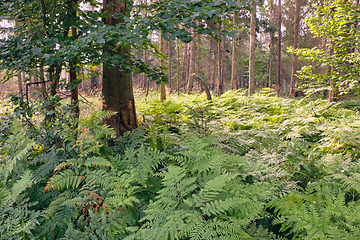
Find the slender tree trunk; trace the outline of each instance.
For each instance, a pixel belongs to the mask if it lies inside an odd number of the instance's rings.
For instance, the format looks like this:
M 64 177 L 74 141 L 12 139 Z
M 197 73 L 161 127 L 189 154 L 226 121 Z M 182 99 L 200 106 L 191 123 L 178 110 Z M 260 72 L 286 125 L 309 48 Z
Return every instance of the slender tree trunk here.
M 255 33 L 256 27 L 256 4 L 252 4 L 251 20 L 250 27 L 250 45 L 249 64 L 249 88 L 248 92 L 249 96 L 250 96 L 255 93 L 255 49 L 256 31 Z
M 220 40 L 217 45 L 217 58 L 218 56 L 217 63 L 217 95 L 219 96 L 223 94 L 222 74 L 222 45 Z M 220 35 L 219 36 L 220 38 Z
M 19 98 L 23 100 L 23 89 L 22 72 L 20 71 L 18 71 L 18 76 L 17 81 L 18 79 L 17 83 L 18 81 L 18 94 Z
M 295 0 L 295 12 L 294 31 L 294 41 L 293 45 L 294 49 L 297 49 L 298 47 L 298 37 L 299 33 L 300 13 L 300 0 Z M 293 54 L 292 59 L 291 79 L 290 82 L 290 91 L 289 95 L 291 96 L 295 96 L 295 83 L 296 85 L 295 73 L 296 71 L 298 58 L 297 58 L 296 54 Z
M 277 62 L 277 74 L 276 78 L 277 80 L 276 87 L 277 95 L 280 96 L 281 78 L 281 47 L 282 33 L 281 29 L 282 21 L 282 17 L 281 15 L 282 11 L 281 0 L 278 0 L 278 43 Z
M 40 65 L 39 70 L 40 81 L 41 79 L 40 87 L 43 100 L 44 98 L 45 100 L 48 96 L 48 95 L 46 87 L 46 81 L 44 69 L 43 63 L 41 61 Z
M 231 69 L 231 89 L 234 90 L 236 89 L 236 78 L 235 80 L 236 74 L 236 59 L 237 61 L 236 54 L 236 43 L 237 33 L 232 39 L 232 59 L 231 64 L 232 62 Z M 237 17 L 237 12 L 236 9 L 233 13 L 233 23 L 235 26 Z
M 191 40 L 189 55 L 190 53 L 189 71 L 189 73 L 187 81 L 187 91 L 188 95 L 192 90 L 193 92 L 193 84 L 194 86 L 192 74 L 195 73 L 195 66 L 196 48 L 196 41 L 195 32 L 193 28 L 191 31 L 191 33 L 193 38 L 192 42 Z
M 171 87 L 172 77 L 172 67 L 171 56 L 172 58 L 171 49 L 171 41 L 172 40 L 168 41 L 168 76 L 169 80 L 168 85 L 170 93 L 171 93 L 171 89 L 172 85 Z
M 336 81 L 333 76 L 332 78 L 330 80 L 330 85 L 331 89 L 329 90 L 329 94 L 328 98 L 329 102 L 334 102 L 338 100 L 338 93 L 336 83 Z M 330 66 L 329 72 L 330 70 L 330 77 L 331 75 L 332 77 L 335 70 L 333 66 Z M 334 49 L 332 48 L 330 48 L 330 55 L 331 57 L 334 53 Z
M 161 82 L 160 87 L 160 101 L 163 102 L 166 98 L 166 87 L 165 89 L 166 84 L 163 82 Z M 160 44 L 160 50 L 163 55 L 166 56 L 165 51 L 165 41 L 163 37 L 160 35 L 163 33 L 159 32 Z M 165 74 L 165 67 L 166 63 L 164 58 L 162 58 L 161 57 L 160 62 L 162 68 L 161 72 Z
M 187 67 L 186 67 L 187 65 L 187 57 L 188 53 L 187 53 L 188 51 L 187 50 L 188 44 L 184 43 L 183 59 L 182 64 L 182 89 L 185 86 L 187 74 L 187 69 L 186 71 Z
M 275 0 L 270 0 L 270 29 L 271 29 L 270 34 L 269 53 L 268 73 L 269 75 L 269 88 L 272 88 L 273 70 L 273 64 L 274 46 L 274 31 L 275 27 L 274 20 L 275 20 L 274 15 L 274 6 L 273 1 Z
M 78 97 L 78 93 L 76 64 L 76 60 L 75 59 L 69 62 L 70 82 L 71 103 L 73 113 L 76 119 L 78 119 L 80 114 L 79 102 Z M 74 0 L 70 1 L 70 5 L 71 17 L 76 18 L 77 11 L 77 7 L 78 3 L 77 0 Z M 76 27 L 72 26 L 72 38 L 75 39 L 77 38 L 77 32 Z M 78 127 L 74 124 L 74 128 Z
M 116 112 L 116 114 L 104 120 L 104 124 L 108 125 L 114 129 L 117 137 L 121 136 L 123 132 L 137 128 L 137 121 L 135 107 L 135 103 L 133 94 L 132 77 L 131 73 L 127 73 L 121 70 L 119 66 L 113 66 L 109 63 L 105 63 L 103 67 L 103 85 L 102 89 L 103 99 L 103 109 Z M 121 14 L 126 15 L 127 1 L 126 2 L 119 0 L 103 0 L 103 7 L 106 12 L 113 14 Z M 124 46 L 115 48 L 115 42 L 107 42 L 104 47 L 104 52 L 114 55 L 119 54 L 124 56 L 128 56 L 130 50 L 128 46 Z M 125 21 L 123 18 L 115 18 L 112 16 L 104 19 L 105 24 L 113 26 Z
M 181 73 L 180 68 L 180 51 L 179 40 L 178 37 L 176 41 L 177 53 L 177 92 L 178 96 L 180 92 L 180 77 Z

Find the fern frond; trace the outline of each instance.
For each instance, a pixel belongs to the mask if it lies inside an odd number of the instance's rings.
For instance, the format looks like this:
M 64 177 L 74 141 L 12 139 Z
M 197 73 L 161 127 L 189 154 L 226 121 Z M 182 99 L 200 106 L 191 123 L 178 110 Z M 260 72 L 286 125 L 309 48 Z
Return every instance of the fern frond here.
M 111 182 L 112 178 L 107 171 L 101 170 L 96 170 L 94 171 L 87 171 L 86 176 L 86 181 L 89 182 L 93 183 L 95 185 L 102 187 L 108 187 Z
M 58 174 L 58 175 L 53 176 L 48 182 L 44 189 L 44 192 L 52 190 L 62 190 L 66 188 L 67 189 L 74 189 L 78 188 L 80 184 L 81 184 L 85 177 L 80 175 L 77 175 L 74 171 L 70 169 L 66 169 Z
M 29 170 L 27 170 L 20 178 L 20 179 L 15 182 L 10 191 L 11 194 L 6 197 L 6 201 L 16 201 L 19 195 L 24 192 L 27 188 L 31 186 L 37 182 L 37 180 L 32 177 L 32 172 Z
M 65 161 L 65 159 L 58 154 L 56 152 L 53 148 L 50 152 L 39 155 L 33 162 L 33 164 L 35 164 L 42 163 L 42 164 L 34 173 L 34 177 L 37 178 L 42 178 L 53 172 L 60 163 L 61 162 Z
M 85 161 L 85 166 L 88 167 L 113 167 L 111 163 L 106 159 L 103 157 L 90 157 L 92 158 L 87 158 Z
M 204 187 L 200 190 L 199 195 L 199 197 L 205 201 L 212 201 L 224 191 L 224 188 L 228 182 L 236 176 L 235 174 L 222 174 L 207 182 Z
M 221 214 L 225 214 L 225 213 L 230 211 L 238 207 L 241 202 L 239 199 L 235 198 L 228 198 L 224 200 L 215 200 L 211 202 L 207 202 L 203 208 L 201 209 L 204 215 L 211 216 L 216 216 Z

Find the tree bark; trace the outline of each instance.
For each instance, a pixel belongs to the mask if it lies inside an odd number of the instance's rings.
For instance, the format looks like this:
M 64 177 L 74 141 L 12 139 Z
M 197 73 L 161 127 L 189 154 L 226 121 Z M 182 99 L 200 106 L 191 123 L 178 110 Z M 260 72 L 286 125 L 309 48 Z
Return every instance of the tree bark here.
M 219 96 L 223 94 L 222 74 L 222 45 L 220 40 L 217 45 L 217 58 L 218 56 L 217 63 L 217 96 Z M 220 35 L 219 36 L 220 38 Z
M 46 81 L 44 69 L 43 63 L 41 61 L 39 69 L 39 75 L 41 82 L 40 84 L 41 94 L 43 98 L 44 99 L 45 99 L 49 96 L 48 95 L 46 87 Z
M 187 83 L 187 91 L 188 95 L 192 90 L 193 92 L 193 80 L 192 75 L 195 71 L 195 65 L 196 47 L 196 41 L 195 32 L 193 28 L 191 31 L 191 33 L 193 38 L 192 42 L 191 40 L 189 55 L 190 54 L 189 72 Z
M 274 31 L 275 27 L 274 20 L 274 6 L 273 1 L 275 0 L 270 0 L 270 34 L 269 53 L 269 61 L 268 65 L 269 83 L 269 88 L 272 88 L 273 70 L 273 64 L 274 46 Z
M 277 80 L 276 85 L 276 89 L 278 97 L 280 96 L 281 78 L 281 45 L 282 33 L 281 29 L 282 21 L 282 17 L 281 15 L 282 11 L 281 0 L 278 0 L 278 40 L 277 65 L 277 74 L 276 78 Z
M 70 85 L 71 101 L 72 111 L 75 118 L 78 119 L 80 114 L 79 102 L 78 97 L 77 74 L 76 65 L 76 59 L 74 59 L 69 62 Z M 77 7 L 78 3 L 77 0 L 71 0 L 69 4 L 69 6 L 71 17 L 76 18 L 77 11 Z M 75 26 L 72 26 L 72 38 L 75 40 L 77 37 L 77 31 Z M 74 128 L 78 127 L 74 124 Z
M 187 57 L 188 53 L 187 48 L 188 50 L 188 44 L 186 43 L 184 43 L 183 59 L 182 64 L 182 88 L 184 87 L 186 82 L 187 76 Z M 185 93 L 185 88 L 184 91 Z
M 294 40 L 293 45 L 294 49 L 297 49 L 298 47 L 298 37 L 299 33 L 300 13 L 300 0 L 295 0 L 295 12 L 294 31 Z M 295 74 L 297 66 L 298 59 L 296 55 L 297 54 L 293 54 L 292 59 L 291 79 L 290 80 L 290 91 L 289 95 L 293 97 L 294 95 L 295 97 L 295 85 L 296 83 Z
M 164 82 L 161 82 L 160 87 L 160 101 L 163 102 L 166 98 L 166 91 L 165 86 L 166 86 Z M 163 55 L 166 56 L 165 51 L 165 41 L 163 37 L 161 36 L 162 34 L 160 30 L 159 34 L 160 42 L 160 50 Z M 161 72 L 165 74 L 165 68 L 164 70 L 166 63 L 164 58 L 162 58 L 161 57 L 160 62 L 162 68 Z
M 177 67 L 177 93 L 179 96 L 180 90 L 180 77 L 181 73 L 180 68 L 180 51 L 179 40 L 177 37 L 176 44 L 177 53 L 176 51 L 177 57 L 177 63 L 176 61 Z
M 207 100 L 211 102 L 212 100 L 211 93 L 206 80 L 203 79 L 199 77 L 196 73 L 192 73 L 192 77 L 198 82 L 201 84 L 204 89 L 205 92 L 207 97 Z
M 22 76 L 22 72 L 20 71 L 18 71 L 18 80 L 17 78 L 18 82 L 18 94 L 19 98 L 23 100 L 23 89 Z
M 249 64 L 249 86 L 248 95 L 250 96 L 255 93 L 255 49 L 256 31 L 255 33 L 256 27 L 256 4 L 252 4 L 251 20 L 250 27 L 250 45 Z
M 168 80 L 169 78 L 168 85 L 169 91 L 171 94 L 171 89 L 172 85 L 171 87 L 172 75 L 172 67 L 171 56 L 172 58 L 171 49 L 171 41 L 172 40 L 168 41 Z
M 236 89 L 236 78 L 235 80 L 236 74 L 236 59 L 237 61 L 236 54 L 236 42 L 237 34 L 235 34 L 235 35 L 232 39 L 232 50 L 231 73 L 231 89 L 234 90 Z M 236 9 L 233 13 L 233 22 L 234 26 L 236 23 L 237 13 Z
M 103 110 L 109 110 L 115 112 L 116 114 L 104 120 L 103 123 L 108 125 L 114 129 L 117 137 L 121 136 L 124 132 L 137 128 L 137 122 L 134 99 L 131 73 L 128 73 L 121 70 L 119 66 L 113 66 L 109 63 L 105 63 L 103 67 L 103 85 L 102 89 L 103 99 Z M 115 0 L 103 0 L 103 7 L 105 11 L 109 13 L 126 15 L 127 1 Z M 130 50 L 128 46 L 117 47 L 115 51 L 113 46 L 117 43 L 111 42 L 107 42 L 104 47 L 104 52 L 108 53 L 112 55 L 118 54 L 128 56 Z M 103 19 L 106 25 L 110 25 L 114 26 L 119 23 L 124 21 L 124 19 L 120 17 L 115 18 L 112 16 Z

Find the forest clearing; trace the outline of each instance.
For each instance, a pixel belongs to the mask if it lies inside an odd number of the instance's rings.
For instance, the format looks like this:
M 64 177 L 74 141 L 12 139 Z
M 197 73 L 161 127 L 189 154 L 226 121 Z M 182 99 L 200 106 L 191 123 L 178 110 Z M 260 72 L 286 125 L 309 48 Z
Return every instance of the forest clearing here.
M 266 1 L 234 0 L 133 0 L 3 0 L 0 6 L 0 239 L 123 239 L 127 240 L 266 239 L 360 239 L 360 73 L 359 36 L 360 10 L 359 1 L 335 0 L 270 0 Z

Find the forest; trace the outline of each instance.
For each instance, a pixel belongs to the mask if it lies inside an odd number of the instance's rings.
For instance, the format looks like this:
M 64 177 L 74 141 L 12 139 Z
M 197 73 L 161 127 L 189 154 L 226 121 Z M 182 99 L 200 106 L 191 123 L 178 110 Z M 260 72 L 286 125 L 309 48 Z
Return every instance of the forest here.
M 0 8 L 0 240 L 26 239 L 99 239 L 152 240 L 249 239 L 264 240 L 315 239 L 360 239 L 360 11 L 359 0 L 59 0 L 1 0 Z

